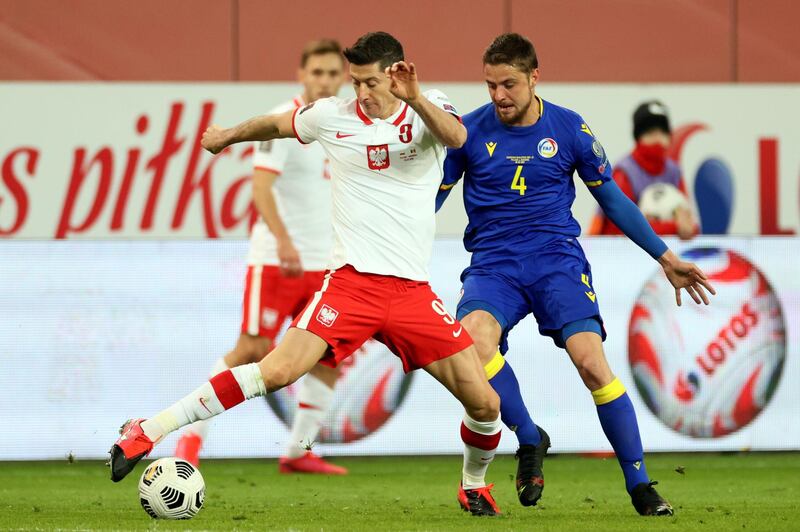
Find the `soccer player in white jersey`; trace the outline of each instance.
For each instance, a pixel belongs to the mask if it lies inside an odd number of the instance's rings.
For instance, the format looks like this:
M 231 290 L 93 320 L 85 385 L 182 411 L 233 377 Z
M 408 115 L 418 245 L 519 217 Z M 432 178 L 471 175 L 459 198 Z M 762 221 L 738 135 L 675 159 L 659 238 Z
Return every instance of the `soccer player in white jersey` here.
M 260 215 L 251 232 L 240 335 L 234 349 L 216 361 L 211 376 L 233 367 L 259 361 L 271 350 L 277 335 L 288 318 L 294 318 L 322 284 L 332 244 L 330 178 L 326 154 L 319 144 L 306 145 L 287 139 L 257 143 L 254 153 L 253 201 Z M 284 473 L 346 474 L 346 469 L 326 462 L 309 449 L 318 435 L 325 414 L 331 402 L 339 370 L 317 363 L 305 377 L 298 393 L 298 410 L 293 422 L 285 456 L 279 460 L 279 470 Z M 344 60 L 339 42 L 325 39 L 308 43 L 302 51 L 298 78 L 304 88 L 303 93 L 273 109 L 270 114 L 292 111 L 318 99 L 337 95 L 344 78 Z M 189 425 L 179 441 L 174 454 L 198 466 L 200 450 L 209 430 L 210 419 Z
M 263 360 L 223 371 L 169 408 L 148 419 L 133 419 L 122 426 L 122 435 L 111 448 L 111 478 L 121 481 L 164 435 L 200 419 L 207 419 L 252 397 L 261 396 L 292 383 L 319 363 L 334 367 L 372 337 L 382 342 L 400 358 L 407 372 L 421 367 L 442 383 L 466 408 L 460 431 L 465 446 L 462 481 L 457 497 L 462 508 L 474 515 L 494 515 L 499 512 L 484 477 L 500 439 L 499 399 L 487 381 L 472 341 L 461 325 L 449 314 L 428 283 L 428 264 L 433 244 L 435 198 L 441 179 L 445 147 L 461 147 L 467 134 L 454 107 L 440 91 L 421 93 L 414 64 L 405 62 L 401 44 L 389 34 L 379 32 L 366 34 L 343 53 L 348 58 L 356 99 L 322 98 L 294 112 L 256 117 L 230 129 L 209 128 L 203 136 L 203 146 L 214 154 L 234 143 L 295 137 L 302 143 L 320 142 L 331 163 L 334 247 L 329 267 L 321 287 L 275 348 Z M 432 435 L 419 434 L 423 441 Z

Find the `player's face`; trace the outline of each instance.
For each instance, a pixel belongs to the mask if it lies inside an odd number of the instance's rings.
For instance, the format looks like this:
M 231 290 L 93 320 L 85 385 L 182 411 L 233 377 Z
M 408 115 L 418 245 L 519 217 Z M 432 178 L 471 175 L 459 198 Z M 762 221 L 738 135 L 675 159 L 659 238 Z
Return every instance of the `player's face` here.
M 299 70 L 298 77 L 305 89 L 305 95 L 309 103 L 321 98 L 325 98 L 337 95 L 344 79 L 344 70 L 343 59 L 338 54 L 332 53 L 309 56 L 304 67 Z
M 666 132 L 659 129 L 653 129 L 643 134 L 639 137 L 638 142 L 645 145 L 661 145 L 666 148 L 670 147 L 671 141 L 671 136 Z
M 532 110 L 531 106 L 533 101 L 535 84 L 538 79 L 538 68 L 529 74 L 521 71 L 514 67 L 506 64 L 494 65 L 485 64 L 484 68 L 485 80 L 498 117 L 505 124 L 512 125 L 522 122 Z
M 391 81 L 378 62 L 368 65 L 350 65 L 350 74 L 357 99 L 365 113 L 372 118 L 385 118 L 391 115 L 396 106 L 397 98 L 390 91 Z

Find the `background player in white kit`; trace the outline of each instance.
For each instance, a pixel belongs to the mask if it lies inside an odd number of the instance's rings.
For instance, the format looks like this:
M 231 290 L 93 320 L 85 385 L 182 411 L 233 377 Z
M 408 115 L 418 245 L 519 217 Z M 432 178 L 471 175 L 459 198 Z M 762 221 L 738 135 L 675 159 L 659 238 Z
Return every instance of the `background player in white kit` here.
M 212 377 L 230 368 L 259 361 L 272 349 L 276 337 L 288 318 L 294 318 L 322 284 L 332 244 L 330 175 L 326 155 L 320 144 L 303 145 L 291 139 L 258 142 L 254 150 L 253 200 L 259 216 L 251 232 L 243 306 L 241 334 L 233 350 L 216 361 L 211 373 Z M 304 378 L 297 397 L 299 403 L 284 456 L 279 461 L 280 472 L 346 474 L 346 469 L 326 462 L 310 450 L 332 399 L 334 387 L 339 374 L 337 369 L 317 363 Z M 273 109 L 269 114 L 280 114 L 337 94 L 344 79 L 344 60 L 339 42 L 326 39 L 308 43 L 303 49 L 298 77 L 304 88 L 304 93 Z M 176 448 L 175 455 L 198 466 L 200 450 L 209 430 L 210 420 L 204 420 L 187 427 Z
M 262 396 L 292 383 L 320 362 L 334 367 L 374 336 L 400 358 L 406 371 L 423 368 L 441 382 L 466 408 L 459 433 L 465 445 L 462 481 L 457 497 L 462 508 L 474 515 L 494 515 L 499 512 L 484 477 L 500 439 L 499 398 L 489 384 L 470 336 L 447 311 L 427 282 L 435 225 L 435 199 L 441 179 L 445 147 L 462 147 L 467 137 L 455 108 L 440 91 L 420 92 L 414 64 L 405 62 L 401 44 L 390 35 L 380 32 L 365 34 L 345 53 L 357 98 L 350 99 L 326 98 L 289 113 L 256 117 L 230 129 L 209 128 L 203 136 L 203 146 L 214 154 L 233 143 L 296 136 L 300 142 L 320 141 L 331 162 L 333 205 L 334 253 L 323 284 L 275 348 L 263 360 L 223 371 L 170 407 L 151 418 L 131 420 L 123 425 L 121 436 L 110 449 L 111 479 L 121 481 L 164 435 L 200 419 L 208 419 L 252 397 Z

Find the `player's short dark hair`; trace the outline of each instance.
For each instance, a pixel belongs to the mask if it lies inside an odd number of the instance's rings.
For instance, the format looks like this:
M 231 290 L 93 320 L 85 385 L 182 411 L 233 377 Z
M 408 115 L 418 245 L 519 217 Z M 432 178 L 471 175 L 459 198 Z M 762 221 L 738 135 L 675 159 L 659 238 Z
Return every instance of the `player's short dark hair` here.
M 353 46 L 344 50 L 344 55 L 351 64 L 358 65 L 367 65 L 375 63 L 379 63 L 380 68 L 384 69 L 396 62 L 404 60 L 404 52 L 401 43 L 391 35 L 385 32 L 378 31 L 368 33 L 360 37 Z
M 342 55 L 342 48 L 338 41 L 331 39 L 321 39 L 307 43 L 303 49 L 301 56 L 300 66 L 304 68 L 310 56 L 330 54 Z
M 495 38 L 485 51 L 483 57 L 483 64 L 496 65 L 505 64 L 510 65 L 525 73 L 530 73 L 539 66 L 535 49 L 530 40 L 517 33 L 504 33 Z

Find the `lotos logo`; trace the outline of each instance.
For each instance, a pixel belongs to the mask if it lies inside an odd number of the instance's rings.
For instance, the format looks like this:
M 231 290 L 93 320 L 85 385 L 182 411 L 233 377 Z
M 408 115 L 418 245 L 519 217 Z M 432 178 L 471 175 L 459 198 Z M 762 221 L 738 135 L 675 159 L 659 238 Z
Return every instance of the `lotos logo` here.
M 373 170 L 381 170 L 389 167 L 390 163 L 389 159 L 388 146 L 386 143 L 381 145 L 373 146 L 367 146 L 368 167 Z
M 331 327 L 337 318 L 339 314 L 339 312 L 325 304 L 323 304 L 316 317 L 319 322 L 327 327 Z
M 555 140 L 551 138 L 543 138 L 538 144 L 537 149 L 540 156 L 546 159 L 552 158 L 557 154 L 558 150 L 558 146 Z
M 659 270 L 645 284 L 632 311 L 629 327 L 629 361 L 637 389 L 650 410 L 666 425 L 679 433 L 698 438 L 716 438 L 740 430 L 754 420 L 767 405 L 779 383 L 785 359 L 786 346 L 784 318 L 780 303 L 765 277 L 752 263 L 734 251 L 714 248 L 697 248 L 684 254 L 687 260 L 696 261 L 719 291 L 711 306 L 683 306 L 679 312 L 674 300 L 674 291 Z

